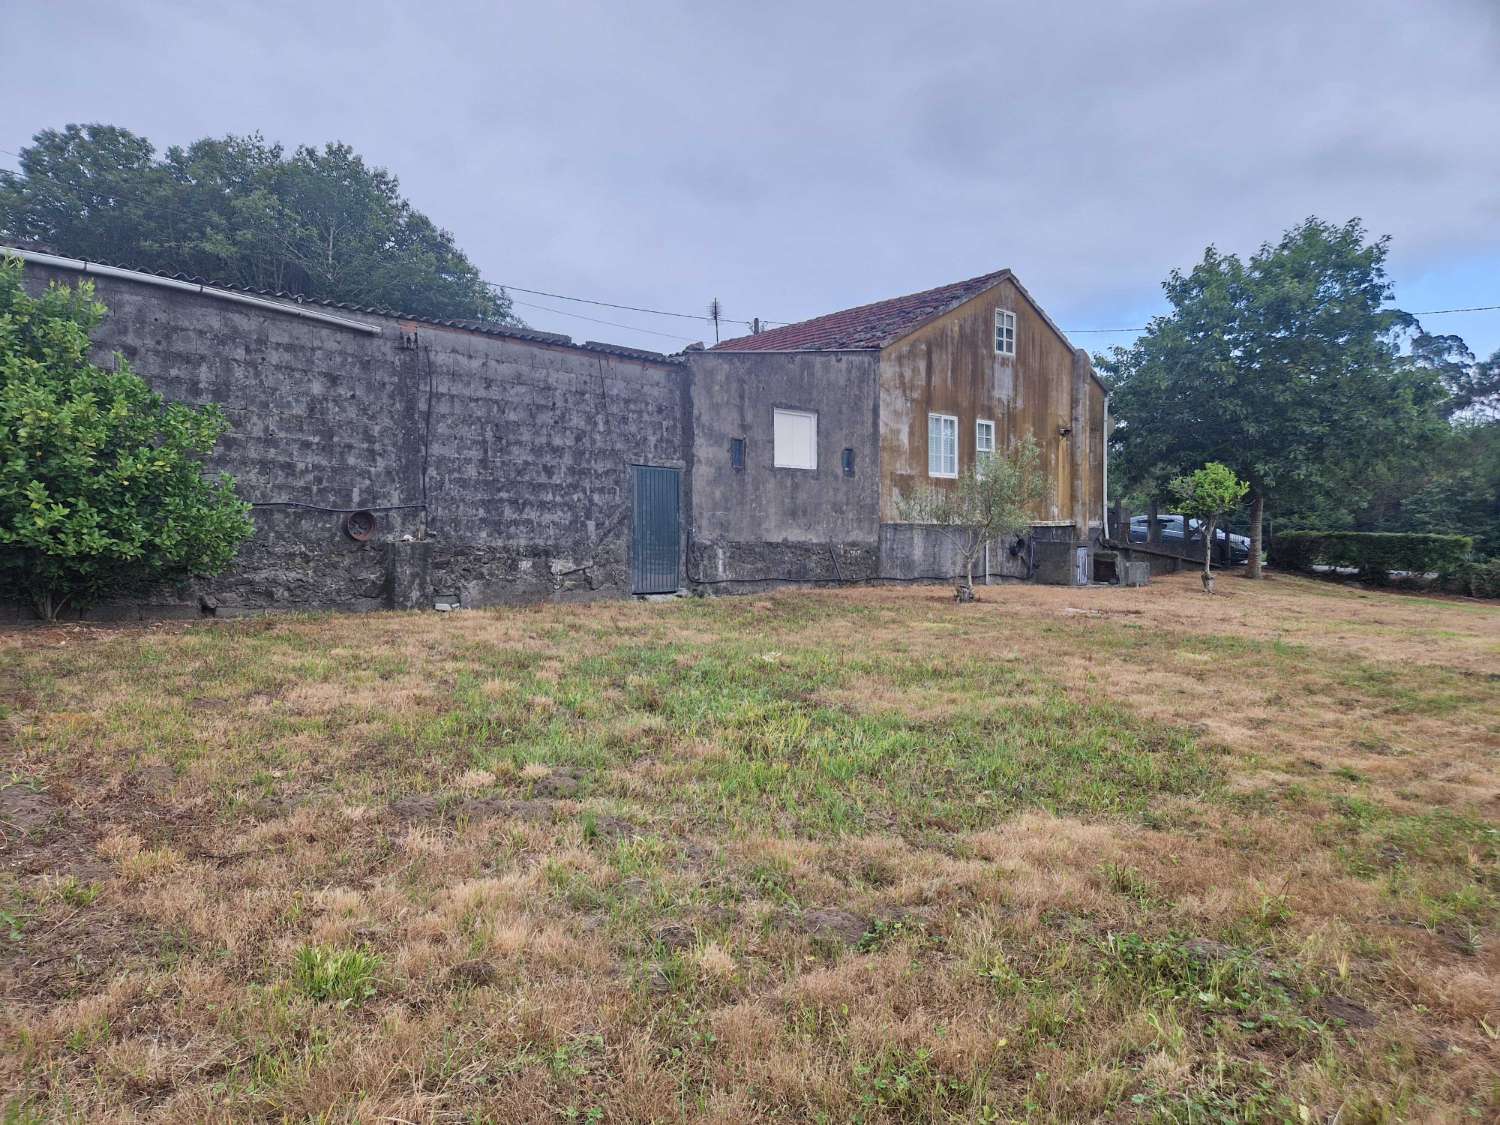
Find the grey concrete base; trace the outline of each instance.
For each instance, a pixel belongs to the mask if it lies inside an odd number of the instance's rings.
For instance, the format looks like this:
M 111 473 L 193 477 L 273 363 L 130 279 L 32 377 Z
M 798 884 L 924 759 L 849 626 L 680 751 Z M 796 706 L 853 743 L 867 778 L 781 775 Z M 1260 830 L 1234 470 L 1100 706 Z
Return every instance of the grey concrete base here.
M 962 566 L 958 548 L 951 538 L 938 529 L 929 525 L 904 523 L 887 523 L 880 526 L 880 578 L 889 581 L 949 581 L 961 576 Z M 1015 556 L 1010 553 L 1009 544 L 997 541 L 990 546 L 988 574 L 993 579 L 1025 579 L 1028 571 L 1027 552 L 1023 546 Z M 982 555 L 975 568 L 975 582 L 982 582 L 986 570 Z
M 431 581 L 431 543 L 424 541 L 396 541 L 386 545 L 386 599 L 388 607 L 394 609 L 424 609 L 433 607 L 433 593 Z
M 869 582 L 878 576 L 878 555 L 874 545 L 866 543 L 752 542 L 720 542 L 692 542 L 688 552 L 688 586 L 698 593 L 742 593 L 788 585 L 837 585 Z
M 1080 546 L 1076 528 L 1071 525 L 1037 525 L 1032 528 L 1033 580 L 1043 584 L 1074 586 L 1087 581 L 1089 571 L 1085 571 L 1081 583 L 1078 571 L 1077 550 Z

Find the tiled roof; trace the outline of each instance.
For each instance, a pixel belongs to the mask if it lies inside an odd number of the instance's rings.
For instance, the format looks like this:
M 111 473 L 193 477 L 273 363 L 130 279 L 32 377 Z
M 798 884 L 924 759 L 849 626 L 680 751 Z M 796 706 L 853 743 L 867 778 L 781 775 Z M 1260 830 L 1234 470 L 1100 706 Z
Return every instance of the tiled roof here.
M 889 299 L 719 343 L 711 351 L 817 351 L 878 349 L 910 333 L 920 326 L 962 304 L 1010 276 L 1010 270 L 1003 270 L 917 293 Z

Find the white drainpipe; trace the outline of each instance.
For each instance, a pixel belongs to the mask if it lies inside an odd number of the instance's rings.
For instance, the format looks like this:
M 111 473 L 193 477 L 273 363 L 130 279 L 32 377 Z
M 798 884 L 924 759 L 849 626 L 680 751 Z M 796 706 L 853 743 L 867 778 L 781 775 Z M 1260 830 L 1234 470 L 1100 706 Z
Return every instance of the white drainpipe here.
M 1109 440 L 1109 392 L 1104 395 L 1103 412 L 1102 487 L 1102 512 L 1103 540 L 1110 539 L 1109 519 L 1108 478 Z
M 18 257 L 27 262 L 99 276 L 121 279 L 202 294 L 209 297 L 330 324 L 356 331 L 377 335 L 383 332 L 379 326 L 354 320 L 298 305 L 143 272 L 124 269 L 78 259 L 8 247 L 0 247 L 0 254 Z

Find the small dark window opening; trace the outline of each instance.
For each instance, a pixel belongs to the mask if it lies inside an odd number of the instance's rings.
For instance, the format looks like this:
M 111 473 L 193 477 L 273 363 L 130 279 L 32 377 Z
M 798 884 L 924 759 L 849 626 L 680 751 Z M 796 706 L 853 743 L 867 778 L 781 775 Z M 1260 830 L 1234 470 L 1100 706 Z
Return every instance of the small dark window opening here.
M 845 448 L 842 453 L 842 469 L 844 477 L 851 477 L 855 476 L 855 452 L 853 448 Z
M 730 442 L 730 455 L 732 471 L 743 472 L 745 468 L 745 438 L 732 438 Z

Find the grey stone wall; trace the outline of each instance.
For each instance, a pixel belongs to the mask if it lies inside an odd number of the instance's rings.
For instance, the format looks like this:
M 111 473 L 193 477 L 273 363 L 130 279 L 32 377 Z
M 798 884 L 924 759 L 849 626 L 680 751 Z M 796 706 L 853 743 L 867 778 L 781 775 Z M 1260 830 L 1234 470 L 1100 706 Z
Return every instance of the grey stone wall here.
M 962 570 L 958 549 L 951 539 L 930 525 L 903 523 L 886 523 L 880 527 L 879 574 L 883 580 L 907 582 L 914 581 L 949 580 L 959 577 Z M 1024 547 L 1015 557 L 1008 551 L 1012 541 L 996 541 L 990 544 L 988 572 L 993 579 L 1024 579 L 1028 577 L 1028 556 Z M 985 561 L 982 555 L 975 565 L 975 581 L 980 582 L 985 572 Z
M 740 592 L 778 583 L 840 583 L 872 580 L 879 572 L 878 353 L 689 353 L 691 421 L 690 441 L 688 583 L 703 592 Z M 817 412 L 817 469 L 778 468 L 774 465 L 773 410 L 778 407 Z M 743 472 L 731 467 L 730 443 L 736 437 L 746 441 Z M 843 473 L 843 450 L 854 450 L 854 476 Z
M 363 609 L 420 601 L 429 586 L 412 580 L 413 552 L 395 548 L 406 540 L 431 543 L 420 555 L 433 592 L 458 594 L 467 606 L 514 600 L 627 593 L 631 464 L 686 465 L 686 371 L 682 363 L 628 350 L 495 335 L 357 312 L 327 311 L 381 327 L 379 336 L 125 279 L 96 278 L 97 295 L 111 309 L 95 340 L 101 364 L 118 351 L 160 394 L 189 404 L 218 403 L 231 424 L 210 465 L 235 475 L 241 497 L 252 502 L 381 509 L 377 534 L 359 544 L 344 534 L 342 514 L 291 507 L 256 508 L 256 532 L 229 573 L 95 610 L 95 616 L 320 608 Z M 82 275 L 29 264 L 26 285 L 37 289 L 54 279 L 74 285 Z

